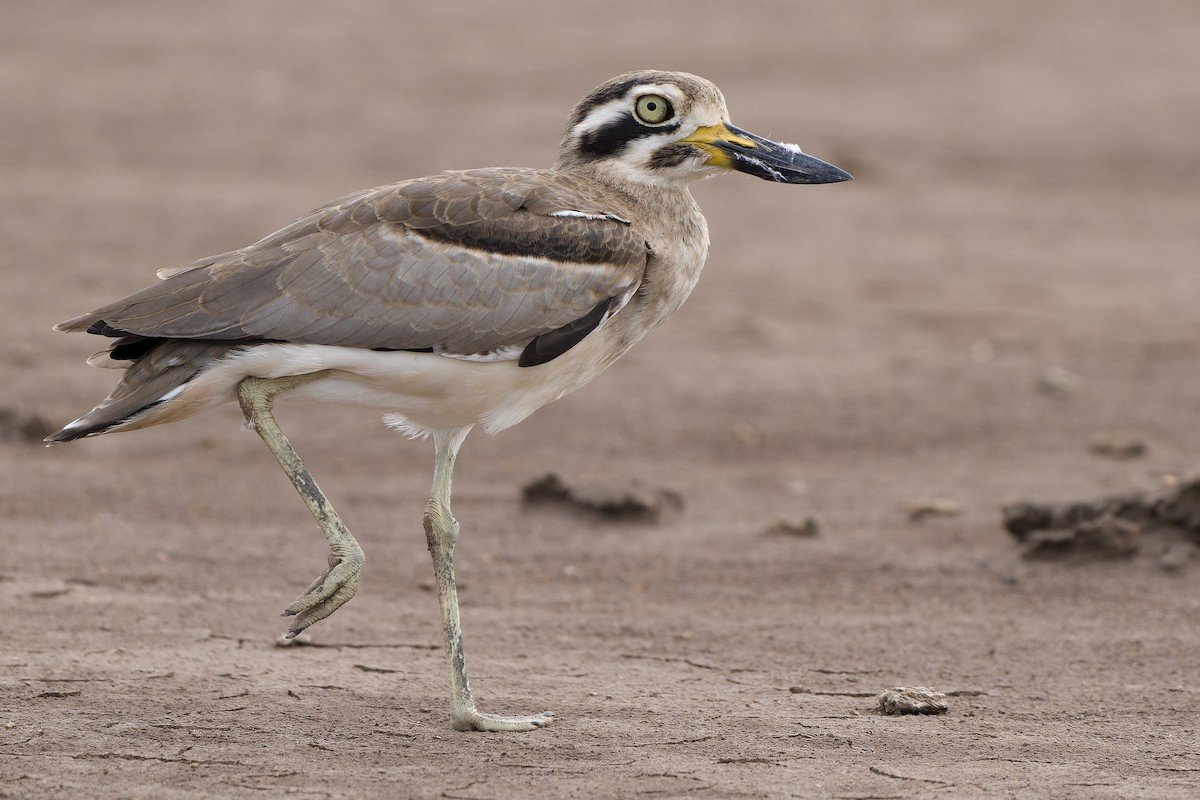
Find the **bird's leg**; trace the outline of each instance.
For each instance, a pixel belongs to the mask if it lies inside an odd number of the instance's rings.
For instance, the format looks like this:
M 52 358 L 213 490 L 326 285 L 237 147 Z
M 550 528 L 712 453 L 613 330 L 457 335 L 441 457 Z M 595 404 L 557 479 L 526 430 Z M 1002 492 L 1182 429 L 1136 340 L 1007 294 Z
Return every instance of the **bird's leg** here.
M 468 679 L 453 566 L 453 554 L 459 531 L 459 525 L 452 515 L 450 507 L 451 479 L 456 454 L 470 427 L 435 431 L 434 435 L 436 451 L 434 482 L 424 516 L 424 527 L 433 564 L 442 617 L 445 649 L 450 679 L 452 724 L 457 731 L 528 731 L 548 725 L 554 717 L 548 712 L 533 716 L 504 716 L 481 713 L 475 708 Z
M 303 375 L 272 379 L 248 377 L 237 386 L 238 399 L 248 424 L 253 427 L 274 455 L 316 520 L 329 543 L 330 553 L 327 569 L 284 611 L 284 616 L 294 617 L 285 638 L 291 639 L 311 625 L 329 616 L 353 596 L 357 588 L 364 559 L 363 551 L 319 487 L 278 425 L 272 411 L 275 398 L 278 394 L 327 376 L 328 370 Z

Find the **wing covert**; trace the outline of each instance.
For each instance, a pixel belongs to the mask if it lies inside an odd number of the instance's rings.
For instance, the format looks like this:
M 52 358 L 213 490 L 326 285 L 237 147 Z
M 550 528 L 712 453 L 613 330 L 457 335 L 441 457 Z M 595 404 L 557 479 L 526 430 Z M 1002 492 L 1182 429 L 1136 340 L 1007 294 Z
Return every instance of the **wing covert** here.
M 117 335 L 232 341 L 275 340 L 369 348 L 427 349 L 463 355 L 522 344 L 589 316 L 601 303 L 630 294 L 642 282 L 647 256 L 644 239 L 631 223 L 625 199 L 610 190 L 550 171 L 499 169 L 452 173 L 386 186 L 322 207 L 247 248 L 164 271 L 162 282 L 85 316 L 61 324 L 59 328 Z

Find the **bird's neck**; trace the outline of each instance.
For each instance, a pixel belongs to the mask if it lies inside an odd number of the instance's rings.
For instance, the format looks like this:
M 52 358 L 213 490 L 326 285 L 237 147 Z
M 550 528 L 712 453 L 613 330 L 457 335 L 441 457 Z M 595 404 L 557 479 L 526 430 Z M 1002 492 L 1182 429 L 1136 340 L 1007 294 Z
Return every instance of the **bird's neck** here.
M 601 186 L 608 192 L 621 197 L 636 231 L 646 242 L 650 257 L 643 282 L 627 317 L 640 316 L 638 338 L 664 320 L 680 307 L 697 283 L 707 255 L 709 240 L 706 221 L 686 182 L 648 181 L 643 174 L 640 179 L 633 179 L 609 163 L 559 163 L 555 168 Z

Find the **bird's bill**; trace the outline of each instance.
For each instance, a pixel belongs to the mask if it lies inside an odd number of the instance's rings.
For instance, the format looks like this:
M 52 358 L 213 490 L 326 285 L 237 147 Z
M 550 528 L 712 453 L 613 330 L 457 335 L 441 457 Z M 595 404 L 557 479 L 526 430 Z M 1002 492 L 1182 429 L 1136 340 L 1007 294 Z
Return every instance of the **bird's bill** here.
M 701 127 L 682 141 L 694 145 L 708 154 L 708 165 L 744 172 L 769 181 L 793 184 L 813 184 L 832 183 L 851 180 L 852 176 L 840 168 L 804 153 L 795 145 L 780 143 L 756 135 L 725 122 L 711 126 Z

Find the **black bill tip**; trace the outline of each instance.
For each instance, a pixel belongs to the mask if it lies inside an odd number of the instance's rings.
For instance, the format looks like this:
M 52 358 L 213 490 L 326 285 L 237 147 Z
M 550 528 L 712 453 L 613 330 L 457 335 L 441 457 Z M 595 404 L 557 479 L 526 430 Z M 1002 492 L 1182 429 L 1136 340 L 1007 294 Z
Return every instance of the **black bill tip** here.
M 791 184 L 817 184 L 834 183 L 852 180 L 854 176 L 840 168 L 803 152 L 798 146 L 773 141 L 729 125 L 728 129 L 734 135 L 712 143 L 724 157 L 726 167 L 770 181 Z

